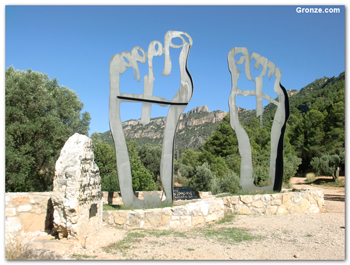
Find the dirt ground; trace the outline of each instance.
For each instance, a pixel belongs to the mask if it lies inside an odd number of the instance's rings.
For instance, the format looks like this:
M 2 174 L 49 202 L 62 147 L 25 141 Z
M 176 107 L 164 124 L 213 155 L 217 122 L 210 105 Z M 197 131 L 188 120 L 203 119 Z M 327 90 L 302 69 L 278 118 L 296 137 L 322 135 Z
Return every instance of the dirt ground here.
M 322 185 L 312 185 L 311 187 L 324 189 L 326 212 L 314 214 L 307 214 L 285 215 L 280 216 L 272 215 L 251 216 L 247 215 L 235 215 L 224 222 L 211 225 L 205 228 L 174 232 L 154 230 L 147 231 L 143 230 L 137 230 L 127 231 L 113 227 L 104 226 L 101 232 L 93 238 L 89 238 L 84 242 L 70 242 L 71 246 L 69 252 L 63 255 L 62 259 L 75 260 L 345 260 L 345 187 L 329 187 Z M 292 186 L 299 189 L 309 187 L 305 178 L 292 178 Z

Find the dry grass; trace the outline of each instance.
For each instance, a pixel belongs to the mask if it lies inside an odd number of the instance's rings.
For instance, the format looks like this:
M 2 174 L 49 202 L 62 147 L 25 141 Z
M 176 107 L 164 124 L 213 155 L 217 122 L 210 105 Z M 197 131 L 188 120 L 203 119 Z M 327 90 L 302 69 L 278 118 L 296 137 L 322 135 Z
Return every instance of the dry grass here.
M 313 183 L 316 179 L 316 177 L 314 173 L 307 173 L 306 176 L 306 181 L 309 183 Z
M 22 242 L 24 241 L 18 238 L 16 238 L 12 240 L 5 240 L 7 241 L 5 244 L 5 259 L 8 260 L 15 260 L 19 255 L 23 253 L 23 245 Z

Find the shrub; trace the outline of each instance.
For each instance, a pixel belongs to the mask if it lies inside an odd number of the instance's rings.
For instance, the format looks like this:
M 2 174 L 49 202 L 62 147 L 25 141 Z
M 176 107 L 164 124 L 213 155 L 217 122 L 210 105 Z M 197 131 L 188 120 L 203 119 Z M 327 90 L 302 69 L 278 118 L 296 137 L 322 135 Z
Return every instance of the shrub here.
M 191 188 L 196 191 L 210 191 L 212 181 L 215 176 L 215 175 L 210 169 L 209 165 L 206 161 L 203 165 L 196 167 L 196 171 L 194 176 L 191 178 L 190 185 Z
M 176 182 L 182 185 L 183 186 L 188 186 L 190 181 L 188 178 L 181 176 L 175 174 L 174 177 L 174 182 Z
M 7 238 L 5 241 L 5 259 L 8 260 L 15 260 L 18 256 L 24 252 L 23 238 L 18 239 L 20 238 L 11 239 Z
M 288 184 L 292 176 L 293 178 L 297 172 L 298 168 L 302 161 L 302 159 L 297 157 L 297 156 L 292 154 L 288 154 L 284 159 L 283 179 L 283 182 Z
M 271 184 L 271 180 L 269 176 L 269 170 L 270 170 L 268 161 L 264 161 L 263 163 L 254 167 L 254 184 L 259 187 L 266 186 Z
M 239 176 L 234 172 L 230 170 L 228 170 L 223 176 L 220 180 L 220 184 L 221 192 L 225 192 L 236 193 L 240 188 L 239 186 L 240 180 Z
M 213 195 L 226 192 L 232 193 L 236 193 L 240 190 L 240 186 L 239 185 L 240 179 L 238 175 L 234 172 L 231 170 L 227 170 L 229 171 L 226 171 L 222 178 L 216 178 L 218 177 L 213 178 L 211 185 L 211 191 Z
M 210 189 L 213 195 L 215 195 L 221 193 L 222 193 L 221 184 L 221 179 L 215 177 L 215 178 L 212 179 L 211 187 Z
M 321 174 L 328 176 L 333 176 L 334 179 L 336 179 L 336 171 L 338 166 L 340 166 L 341 162 L 341 158 L 336 154 L 331 155 L 327 154 L 320 156 L 320 158 L 316 157 L 312 158 L 311 162 L 310 163 L 317 177 Z
M 307 173 L 306 175 L 306 179 L 308 183 L 311 183 L 315 181 L 316 179 L 316 177 L 314 173 Z
M 179 176 L 186 178 L 191 178 L 195 173 L 195 168 L 191 166 L 186 165 L 181 163 L 178 163 L 178 172 L 181 173 L 177 175 L 181 175 Z

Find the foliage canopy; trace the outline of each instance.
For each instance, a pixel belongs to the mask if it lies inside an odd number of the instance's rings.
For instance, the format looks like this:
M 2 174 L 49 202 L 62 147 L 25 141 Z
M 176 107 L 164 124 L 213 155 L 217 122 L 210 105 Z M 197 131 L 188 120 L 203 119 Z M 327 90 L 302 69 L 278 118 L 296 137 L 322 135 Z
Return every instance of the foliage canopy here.
M 52 189 L 53 178 L 55 166 L 55 163 L 58 158 L 60 151 L 67 139 L 75 133 L 88 134 L 90 120 L 90 116 L 88 112 L 81 113 L 83 105 L 75 92 L 66 87 L 58 85 L 57 80 L 55 79 L 50 80 L 47 75 L 29 70 L 25 71 L 16 70 L 10 66 L 5 73 L 5 106 L 6 110 L 5 119 L 5 135 L 6 149 L 5 153 L 6 175 L 6 191 L 14 191 L 18 192 L 33 191 L 46 191 Z

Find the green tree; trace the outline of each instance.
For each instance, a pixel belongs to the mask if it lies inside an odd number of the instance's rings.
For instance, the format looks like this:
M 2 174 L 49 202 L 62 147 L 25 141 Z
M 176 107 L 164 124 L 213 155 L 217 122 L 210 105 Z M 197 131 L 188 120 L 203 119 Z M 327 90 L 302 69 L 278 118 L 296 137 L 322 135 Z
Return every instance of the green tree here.
M 100 144 L 102 143 L 101 137 L 100 134 L 95 131 L 91 136 L 92 137 L 90 137 L 94 146 L 95 147 Z
M 238 174 L 240 173 L 240 170 L 241 158 L 239 154 L 234 154 L 236 155 L 230 155 L 225 158 L 226 165 L 227 165 L 229 169 Z
M 222 123 L 218 125 L 217 129 L 211 136 L 204 144 L 202 150 L 204 155 L 201 162 L 206 162 L 204 161 L 211 162 L 207 155 L 210 154 L 214 155 L 216 157 L 220 156 L 224 158 L 229 155 L 237 154 L 238 150 L 238 142 L 235 131 L 231 128 L 230 121 L 230 117 L 228 113 L 224 118 Z
M 179 174 L 179 175 L 188 179 L 192 177 L 195 173 L 195 167 L 184 165 L 186 164 L 179 163 L 177 166 Z
M 118 176 L 117 171 L 116 169 L 113 169 L 109 175 L 105 175 L 102 177 L 101 178 L 101 189 L 102 191 L 106 191 L 113 192 L 120 191 Z
M 153 191 L 158 189 L 158 188 L 152 177 L 152 175 L 142 163 L 140 158 L 136 149 L 136 142 L 134 141 L 129 141 L 127 144 L 129 155 L 132 178 L 133 191 Z
M 147 144 L 137 148 L 139 157 L 140 157 L 142 163 L 149 171 L 152 175 L 154 182 L 155 180 L 156 182 L 160 175 L 160 165 L 161 161 L 162 147 L 159 145 L 154 146 L 154 145 Z
M 91 138 L 94 146 L 94 150 L 95 162 L 99 168 L 101 179 L 101 187 L 102 191 L 120 191 L 116 164 L 116 156 L 115 151 L 113 147 L 106 143 L 101 142 L 100 135 L 96 132 L 91 135 Z
M 47 75 L 29 70 L 25 71 L 16 70 L 10 66 L 5 73 L 5 163 L 6 167 L 5 180 L 7 192 L 44 191 L 52 190 L 52 184 L 55 167 L 55 163 L 63 146 L 67 139 L 75 133 L 88 134 L 90 120 L 90 116 L 88 112 L 81 113 L 83 106 L 76 93 L 68 88 L 63 86 L 59 86 L 56 79 L 50 80 Z
M 200 152 L 196 152 L 192 149 L 187 149 L 184 153 L 181 160 L 182 164 L 196 168 L 197 166 L 201 165 L 200 161 L 200 157 L 201 153 Z
M 329 113 L 325 119 L 325 129 L 326 127 L 325 143 L 327 152 L 334 153 L 339 153 L 345 150 L 345 101 L 340 101 L 330 105 L 328 109 L 328 113 Z
M 217 178 L 222 178 L 223 175 L 227 172 L 228 168 L 228 166 L 226 164 L 225 159 L 219 156 L 217 157 L 216 157 L 212 164 L 210 166 L 211 171 L 215 174 Z

